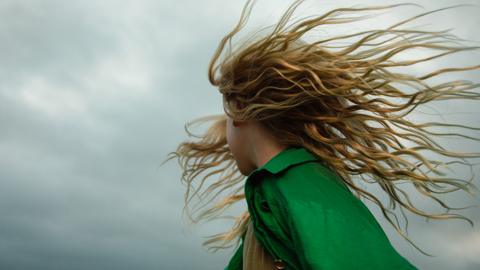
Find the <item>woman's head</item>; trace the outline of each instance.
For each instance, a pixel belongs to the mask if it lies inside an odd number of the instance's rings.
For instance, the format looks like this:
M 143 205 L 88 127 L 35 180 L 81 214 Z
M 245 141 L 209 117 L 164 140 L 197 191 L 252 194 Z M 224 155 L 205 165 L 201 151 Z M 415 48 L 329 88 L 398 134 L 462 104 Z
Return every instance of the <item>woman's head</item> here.
M 244 177 L 253 166 L 251 161 L 237 162 L 251 154 L 254 130 L 264 130 L 262 134 L 272 136 L 277 145 L 305 147 L 331 167 L 356 194 L 378 204 L 384 216 L 404 238 L 396 216 L 379 200 L 355 182 L 364 181 L 377 184 L 386 192 L 394 208 L 397 204 L 421 216 L 437 219 L 459 218 L 453 214 L 435 215 L 418 210 L 397 183 L 401 181 L 408 181 L 423 195 L 441 202 L 434 193 L 445 193 L 443 185 L 455 186 L 450 191 L 461 189 L 470 192 L 474 185 L 461 179 L 446 177 L 434 177 L 430 174 L 444 175 L 437 166 L 455 163 L 471 166 L 464 158 L 478 158 L 479 154 L 448 151 L 431 138 L 435 135 L 456 135 L 465 138 L 461 133 L 432 133 L 427 127 L 461 127 L 474 130 L 475 127 L 443 123 L 416 123 L 405 117 L 416 108 L 436 100 L 459 99 L 480 100 L 480 94 L 469 91 L 479 86 L 469 81 L 463 80 L 431 85 L 427 80 L 443 73 L 479 69 L 479 66 L 439 69 L 423 75 L 393 72 L 391 68 L 413 66 L 417 63 L 426 62 L 429 58 L 395 60 L 394 56 L 404 51 L 419 48 L 444 51 L 435 57 L 477 48 L 448 45 L 457 37 L 443 31 L 433 32 L 399 27 L 425 14 L 420 14 L 383 29 L 377 29 L 345 35 L 329 36 L 311 43 L 305 41 L 302 36 L 313 28 L 358 21 L 364 18 L 358 16 L 342 17 L 343 14 L 354 14 L 407 5 L 403 4 L 357 8 L 339 8 L 310 19 L 286 25 L 294 10 L 302 1 L 296 1 L 284 14 L 272 33 L 263 37 L 249 40 L 230 51 L 219 61 L 226 45 L 241 28 L 252 6 L 248 0 L 237 26 L 222 39 L 209 65 L 209 80 L 222 94 L 224 114 L 200 118 L 196 121 L 215 120 L 199 141 L 188 141 L 181 144 L 173 154 L 178 157 L 184 170 L 182 180 L 187 183 L 186 206 L 191 198 L 214 194 L 213 199 L 225 190 L 233 191 L 214 206 L 201 214 L 199 219 L 209 217 L 244 198 L 243 185 Z M 245 229 L 249 215 L 246 210 L 236 221 L 233 230 L 208 240 L 204 244 L 220 241 L 227 243 L 238 238 Z M 200 188 L 210 176 L 218 176 L 204 192 L 198 195 L 199 188 L 191 195 L 192 182 L 203 172 L 210 172 L 200 180 Z M 419 150 L 429 151 L 450 158 L 461 159 L 449 163 L 428 159 Z M 335 42 L 352 39 L 348 45 L 334 46 Z M 388 214 L 393 214 L 397 222 L 397 226 Z

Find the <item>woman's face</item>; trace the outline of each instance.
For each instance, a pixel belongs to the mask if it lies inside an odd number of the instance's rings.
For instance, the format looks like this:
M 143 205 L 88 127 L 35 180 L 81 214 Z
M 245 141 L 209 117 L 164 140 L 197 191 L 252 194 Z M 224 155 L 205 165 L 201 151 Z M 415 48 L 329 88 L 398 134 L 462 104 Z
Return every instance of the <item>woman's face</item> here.
M 251 143 L 248 141 L 250 137 L 248 133 L 250 128 L 247 122 L 239 121 L 235 121 L 227 115 L 226 128 L 226 139 L 230 150 L 237 163 L 238 168 L 243 175 L 248 175 L 255 168 L 249 160 L 249 154 Z

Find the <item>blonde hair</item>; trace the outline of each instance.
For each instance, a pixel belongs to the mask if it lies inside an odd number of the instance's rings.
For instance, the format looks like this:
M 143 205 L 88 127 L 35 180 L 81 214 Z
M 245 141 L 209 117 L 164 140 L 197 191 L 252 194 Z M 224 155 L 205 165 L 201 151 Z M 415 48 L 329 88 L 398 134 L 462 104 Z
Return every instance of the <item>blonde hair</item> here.
M 406 220 L 403 208 L 426 218 L 439 219 L 461 218 L 474 223 L 463 215 L 447 213 L 451 210 L 464 209 L 450 207 L 434 195 L 463 190 L 472 195 L 474 189 L 478 189 L 472 182 L 473 176 L 467 181 L 459 178 L 435 177 L 430 174 L 445 175 L 437 167 L 456 163 L 473 167 L 466 159 L 479 157 L 480 153 L 466 153 L 449 151 L 433 140 L 433 136 L 457 136 L 478 141 L 480 139 L 458 133 L 437 133 L 427 130 L 428 127 L 453 127 L 476 130 L 480 128 L 457 124 L 434 122 L 417 123 L 405 118 L 418 106 L 437 100 L 463 99 L 478 100 L 480 94 L 469 91 L 479 85 L 463 79 L 434 85 L 427 84 L 426 80 L 445 73 L 480 69 L 480 65 L 442 68 L 420 76 L 393 72 L 389 68 L 409 66 L 458 52 L 479 49 L 477 46 L 455 46 L 447 43 L 458 43 L 463 40 L 445 31 L 424 31 L 417 29 L 399 29 L 401 25 L 425 15 L 456 6 L 439 9 L 414 16 L 384 29 L 364 31 L 353 34 L 328 37 L 309 43 L 300 38 L 314 27 L 348 23 L 358 21 L 363 17 L 341 17 L 340 14 L 352 14 L 416 4 L 410 3 L 359 8 L 337 8 L 315 17 L 285 27 L 293 12 L 302 1 L 295 1 L 287 10 L 271 33 L 261 38 L 247 40 L 234 50 L 230 49 L 222 61 L 217 63 L 227 43 L 244 26 L 255 1 L 248 0 L 245 5 L 238 23 L 221 41 L 209 64 L 208 77 L 212 85 L 217 87 L 223 97 L 224 114 L 201 117 L 185 125 L 186 133 L 199 139 L 182 142 L 169 159 L 176 157 L 183 170 L 181 181 L 187 184 L 184 209 L 192 222 L 215 217 L 239 200 L 244 200 L 243 187 L 244 175 L 240 174 L 226 142 L 226 115 L 236 119 L 256 119 L 284 145 L 305 147 L 324 161 L 337 172 L 358 198 L 365 198 L 377 204 L 385 217 L 398 233 L 418 249 L 400 228 L 396 215 L 372 194 L 359 187 L 352 177 L 357 175 L 365 182 L 378 184 L 390 198 L 390 207 L 398 205 Z M 238 245 L 249 218 L 249 211 L 244 211 L 235 221 L 232 229 L 221 234 L 212 235 L 203 245 L 221 242 L 214 250 Z M 419 193 L 432 199 L 448 210 L 442 214 L 431 214 L 422 211 L 412 204 L 406 192 L 397 185 L 401 179 L 411 183 Z M 433 56 L 393 62 L 392 57 L 401 52 L 416 48 L 423 48 L 444 51 Z M 187 207 L 195 195 L 202 201 L 206 195 L 213 195 L 203 205 L 195 204 L 200 210 L 226 190 L 228 194 L 194 218 Z M 189 132 L 188 125 L 208 121 L 213 121 L 205 133 L 199 136 Z M 427 158 L 421 154 L 422 149 L 457 160 L 446 162 Z M 361 37 L 347 46 L 330 46 L 331 41 Z M 215 180 L 199 195 L 201 188 L 212 176 Z M 241 102 L 245 107 L 234 106 L 234 102 Z M 200 182 L 198 188 L 194 188 L 193 182 Z M 396 87 L 392 84 L 401 84 L 402 88 Z M 394 215 L 395 223 L 389 215 Z M 391 36 L 383 41 L 378 40 Z

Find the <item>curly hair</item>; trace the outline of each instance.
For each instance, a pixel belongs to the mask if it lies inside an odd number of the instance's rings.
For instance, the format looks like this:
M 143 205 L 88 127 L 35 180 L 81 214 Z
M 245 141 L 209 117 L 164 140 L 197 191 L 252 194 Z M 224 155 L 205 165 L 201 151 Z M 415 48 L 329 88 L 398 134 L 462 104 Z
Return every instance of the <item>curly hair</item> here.
M 450 207 L 435 195 L 462 190 L 471 195 L 478 189 L 473 183 L 473 174 L 469 180 L 447 177 L 438 167 L 450 168 L 453 163 L 473 167 L 467 159 L 480 157 L 480 153 L 467 153 L 448 150 L 434 140 L 433 136 L 455 136 L 476 141 L 480 139 L 461 133 L 446 133 L 432 132 L 429 128 L 457 128 L 480 130 L 480 127 L 442 122 L 416 122 L 406 116 L 419 106 L 435 101 L 456 99 L 479 100 L 480 94 L 473 91 L 479 85 L 467 80 L 458 80 L 435 84 L 426 81 L 441 74 L 480 69 L 480 65 L 442 68 L 420 75 L 395 72 L 391 68 L 408 67 L 450 54 L 480 48 L 461 44 L 464 40 L 453 35 L 448 31 L 424 31 L 399 27 L 410 21 L 429 14 L 461 5 L 447 7 L 419 14 L 383 29 L 375 29 L 346 35 L 330 36 L 310 42 L 301 37 L 314 28 L 355 22 L 370 16 L 342 16 L 409 5 L 420 6 L 412 3 L 378 6 L 337 8 L 318 16 L 286 25 L 293 12 L 303 1 L 295 1 L 287 10 L 269 34 L 259 37 L 253 36 L 232 50 L 231 40 L 244 26 L 255 1 L 248 0 L 243 9 L 239 22 L 221 41 L 209 64 L 208 71 L 209 82 L 222 93 L 224 113 L 200 117 L 185 125 L 186 132 L 197 139 L 182 142 L 168 160 L 177 157 L 183 172 L 181 181 L 187 185 L 184 210 L 192 222 L 216 217 L 236 202 L 244 199 L 243 188 L 244 175 L 239 172 L 226 142 L 226 116 L 242 120 L 254 119 L 260 123 L 284 145 L 305 147 L 336 171 L 358 198 L 366 198 L 379 206 L 384 216 L 398 233 L 424 254 L 431 256 L 420 249 L 402 231 L 393 209 L 398 205 L 409 226 L 403 209 L 424 217 L 441 220 L 455 218 L 467 220 L 473 227 L 473 222 L 462 215 L 448 212 L 465 208 Z M 232 230 L 211 236 L 203 245 L 220 242 L 214 249 L 231 247 L 234 240 L 238 246 L 249 218 L 249 211 L 245 211 L 235 219 Z M 431 198 L 447 210 L 440 214 L 427 213 L 417 208 L 411 201 L 406 191 L 399 187 L 402 181 L 413 185 L 420 195 Z M 432 56 L 406 60 L 393 60 L 395 55 L 418 48 L 442 51 Z M 388 208 L 375 196 L 360 187 L 360 181 L 379 185 L 390 199 Z M 204 204 L 195 204 L 199 210 L 228 190 L 228 194 L 194 218 L 188 207 L 193 197 L 197 195 L 200 201 L 211 196 Z M 203 135 L 195 135 L 188 130 L 190 124 L 213 121 Z M 333 46 L 331 42 L 357 38 L 346 46 Z M 450 160 L 427 158 L 424 150 L 446 157 Z M 215 179 L 202 193 L 198 194 L 207 179 Z M 224 57 L 217 65 L 228 41 L 230 45 Z M 247 106 L 234 106 L 237 101 Z M 193 183 L 200 182 L 197 189 Z

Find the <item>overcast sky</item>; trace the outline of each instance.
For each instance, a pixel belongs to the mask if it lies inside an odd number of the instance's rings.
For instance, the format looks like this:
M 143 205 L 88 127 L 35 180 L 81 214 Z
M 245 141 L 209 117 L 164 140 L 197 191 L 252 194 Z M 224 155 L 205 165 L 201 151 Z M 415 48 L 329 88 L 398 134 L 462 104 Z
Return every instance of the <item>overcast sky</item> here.
M 159 163 L 186 137 L 183 124 L 196 117 L 223 112 L 218 91 L 209 84 L 207 78 L 208 63 L 219 41 L 236 23 L 244 2 L 218 0 L 196 1 L 111 0 L 107 1 L 1 0 L 0 8 L 0 269 L 89 269 L 223 269 L 233 253 L 232 249 L 210 254 L 201 244 L 206 236 L 225 231 L 232 225 L 231 221 L 217 221 L 189 228 L 181 217 L 185 187 L 180 183 L 180 170 L 175 161 L 158 168 Z M 425 222 L 421 217 L 410 216 L 409 235 L 420 248 L 438 257 L 426 257 L 396 235 L 392 227 L 384 221 L 375 206 L 369 205 L 398 251 L 420 269 L 480 269 L 480 212 L 478 208 L 458 211 L 477 222 L 473 228 L 466 222 L 459 220 Z M 422 20 L 424 25 L 437 30 L 454 28 L 454 34 L 477 42 L 480 6 L 443 11 Z M 247 30 L 273 23 L 292 1 L 258 0 Z M 352 1 L 336 0 L 332 1 L 307 1 L 297 15 L 310 15 L 345 5 L 351 5 Z M 464 120 L 478 126 L 478 109 L 466 103 L 457 103 L 448 109 L 462 109 L 462 114 L 453 114 L 447 119 Z M 388 18 L 393 22 L 412 14 L 423 12 L 420 8 L 406 7 L 390 11 Z M 480 202 L 459 192 L 446 200 L 455 208 Z M 478 64 L 479 54 L 471 52 L 451 59 L 458 64 Z M 460 3 L 455 1 L 415 1 L 430 9 Z M 479 143 L 463 142 L 454 147 L 479 152 Z M 420 200 L 424 210 L 441 210 L 431 202 Z M 246 205 L 238 204 L 231 214 L 238 214 Z M 356 1 L 357 4 L 370 4 L 378 1 Z M 471 74 L 469 79 L 478 78 L 478 72 Z M 466 0 L 461 3 L 478 3 Z

